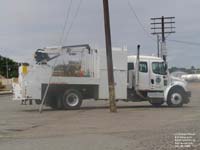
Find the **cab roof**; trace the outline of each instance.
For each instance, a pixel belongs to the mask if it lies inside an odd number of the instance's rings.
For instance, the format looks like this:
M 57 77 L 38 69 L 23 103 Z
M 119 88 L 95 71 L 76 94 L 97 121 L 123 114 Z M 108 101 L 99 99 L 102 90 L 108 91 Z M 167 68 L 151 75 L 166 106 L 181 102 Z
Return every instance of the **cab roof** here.
M 159 61 L 163 61 L 163 59 L 159 57 L 152 56 L 148 56 L 140 55 L 140 60 L 152 60 Z M 128 61 L 136 61 L 137 57 L 136 55 L 132 55 L 128 56 Z

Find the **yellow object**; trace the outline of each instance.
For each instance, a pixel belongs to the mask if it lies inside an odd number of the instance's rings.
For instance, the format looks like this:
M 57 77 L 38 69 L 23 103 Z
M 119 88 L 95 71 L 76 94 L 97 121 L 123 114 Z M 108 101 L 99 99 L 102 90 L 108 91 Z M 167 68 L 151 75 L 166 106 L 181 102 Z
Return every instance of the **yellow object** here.
M 28 73 L 28 69 L 27 66 L 22 65 L 22 72 L 23 74 L 27 74 Z

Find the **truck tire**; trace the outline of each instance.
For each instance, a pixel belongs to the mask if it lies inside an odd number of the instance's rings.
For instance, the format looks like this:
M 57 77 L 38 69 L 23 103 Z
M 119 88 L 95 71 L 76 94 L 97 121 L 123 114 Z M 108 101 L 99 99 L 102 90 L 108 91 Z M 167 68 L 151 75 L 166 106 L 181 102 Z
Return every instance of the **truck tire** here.
M 164 102 L 165 101 L 155 102 L 149 101 L 150 104 L 155 107 L 160 107 Z
M 63 97 L 62 101 L 63 99 L 63 105 L 65 109 L 73 110 L 75 109 L 79 109 L 82 103 L 82 97 L 81 93 L 77 90 L 73 89 L 71 89 L 67 90 L 64 94 Z
M 179 88 L 175 88 L 171 90 L 170 91 L 167 98 L 167 102 L 168 106 L 173 107 L 181 107 L 183 105 L 184 101 L 184 91 L 181 89 Z
M 37 105 L 40 105 L 42 101 L 43 100 L 36 99 L 35 102 Z

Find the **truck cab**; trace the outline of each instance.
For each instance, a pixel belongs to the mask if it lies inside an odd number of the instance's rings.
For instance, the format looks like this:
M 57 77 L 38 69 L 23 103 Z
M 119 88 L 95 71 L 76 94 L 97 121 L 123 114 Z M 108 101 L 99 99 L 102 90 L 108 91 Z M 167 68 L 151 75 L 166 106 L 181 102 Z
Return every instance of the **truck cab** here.
M 189 103 L 190 92 L 188 92 L 187 87 L 186 89 L 187 83 L 183 80 L 175 80 L 169 75 L 166 62 L 164 62 L 162 58 L 151 56 L 139 56 L 139 60 L 138 61 L 137 56 L 128 56 L 128 65 L 127 69 L 128 79 L 128 99 L 143 101 L 144 100 L 148 100 L 151 104 L 155 106 L 159 106 L 163 104 L 165 101 L 170 106 L 181 106 L 185 103 Z
M 139 90 L 144 91 L 162 91 L 166 88 L 168 81 L 168 73 L 166 69 L 166 66 L 164 62 L 161 58 L 150 56 L 140 56 L 139 68 L 138 73 L 139 71 L 138 88 Z M 128 72 L 129 78 L 128 82 L 129 88 L 135 87 L 136 82 L 133 82 L 132 79 L 135 79 L 136 71 L 137 73 L 136 60 L 136 56 L 128 56 Z

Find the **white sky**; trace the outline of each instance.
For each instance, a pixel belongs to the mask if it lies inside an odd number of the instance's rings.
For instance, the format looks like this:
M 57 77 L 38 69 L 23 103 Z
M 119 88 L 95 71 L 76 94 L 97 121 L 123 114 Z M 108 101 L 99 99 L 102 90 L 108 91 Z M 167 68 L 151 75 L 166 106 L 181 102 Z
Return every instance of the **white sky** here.
M 67 10 L 70 0 L 0 0 L 0 18 L 1 22 L 0 29 L 0 54 L 4 56 L 10 57 L 18 61 L 31 61 L 34 51 L 38 48 L 55 45 L 59 45 Z M 128 0 L 110 0 L 110 9 L 113 47 L 117 47 L 127 45 L 130 53 L 135 53 L 137 44 L 141 44 L 141 48 L 142 54 L 150 55 L 155 54 L 157 49 L 156 46 L 156 37 L 151 35 L 150 24 L 150 17 L 171 16 L 175 16 L 176 33 L 167 37 L 170 39 L 200 43 L 200 16 L 199 12 L 200 4 L 200 0 L 153 0 L 149 1 L 145 0 L 130 0 L 140 20 L 149 34 L 143 31 L 129 7 L 128 4 Z M 102 0 L 83 0 L 78 16 L 76 18 L 69 34 L 68 40 L 65 39 L 63 45 L 68 45 L 88 43 L 89 44 L 96 47 L 105 47 L 104 40 L 104 30 L 102 4 Z M 177 66 L 184 66 L 189 67 L 193 65 L 200 68 L 200 45 L 190 45 L 171 42 L 167 42 L 168 52 L 168 58 L 170 65 Z M 73 19 L 80 0 L 73 0 L 73 3 L 69 19 L 65 33 L 66 33 Z M 149 36 L 155 39 L 154 42 Z

